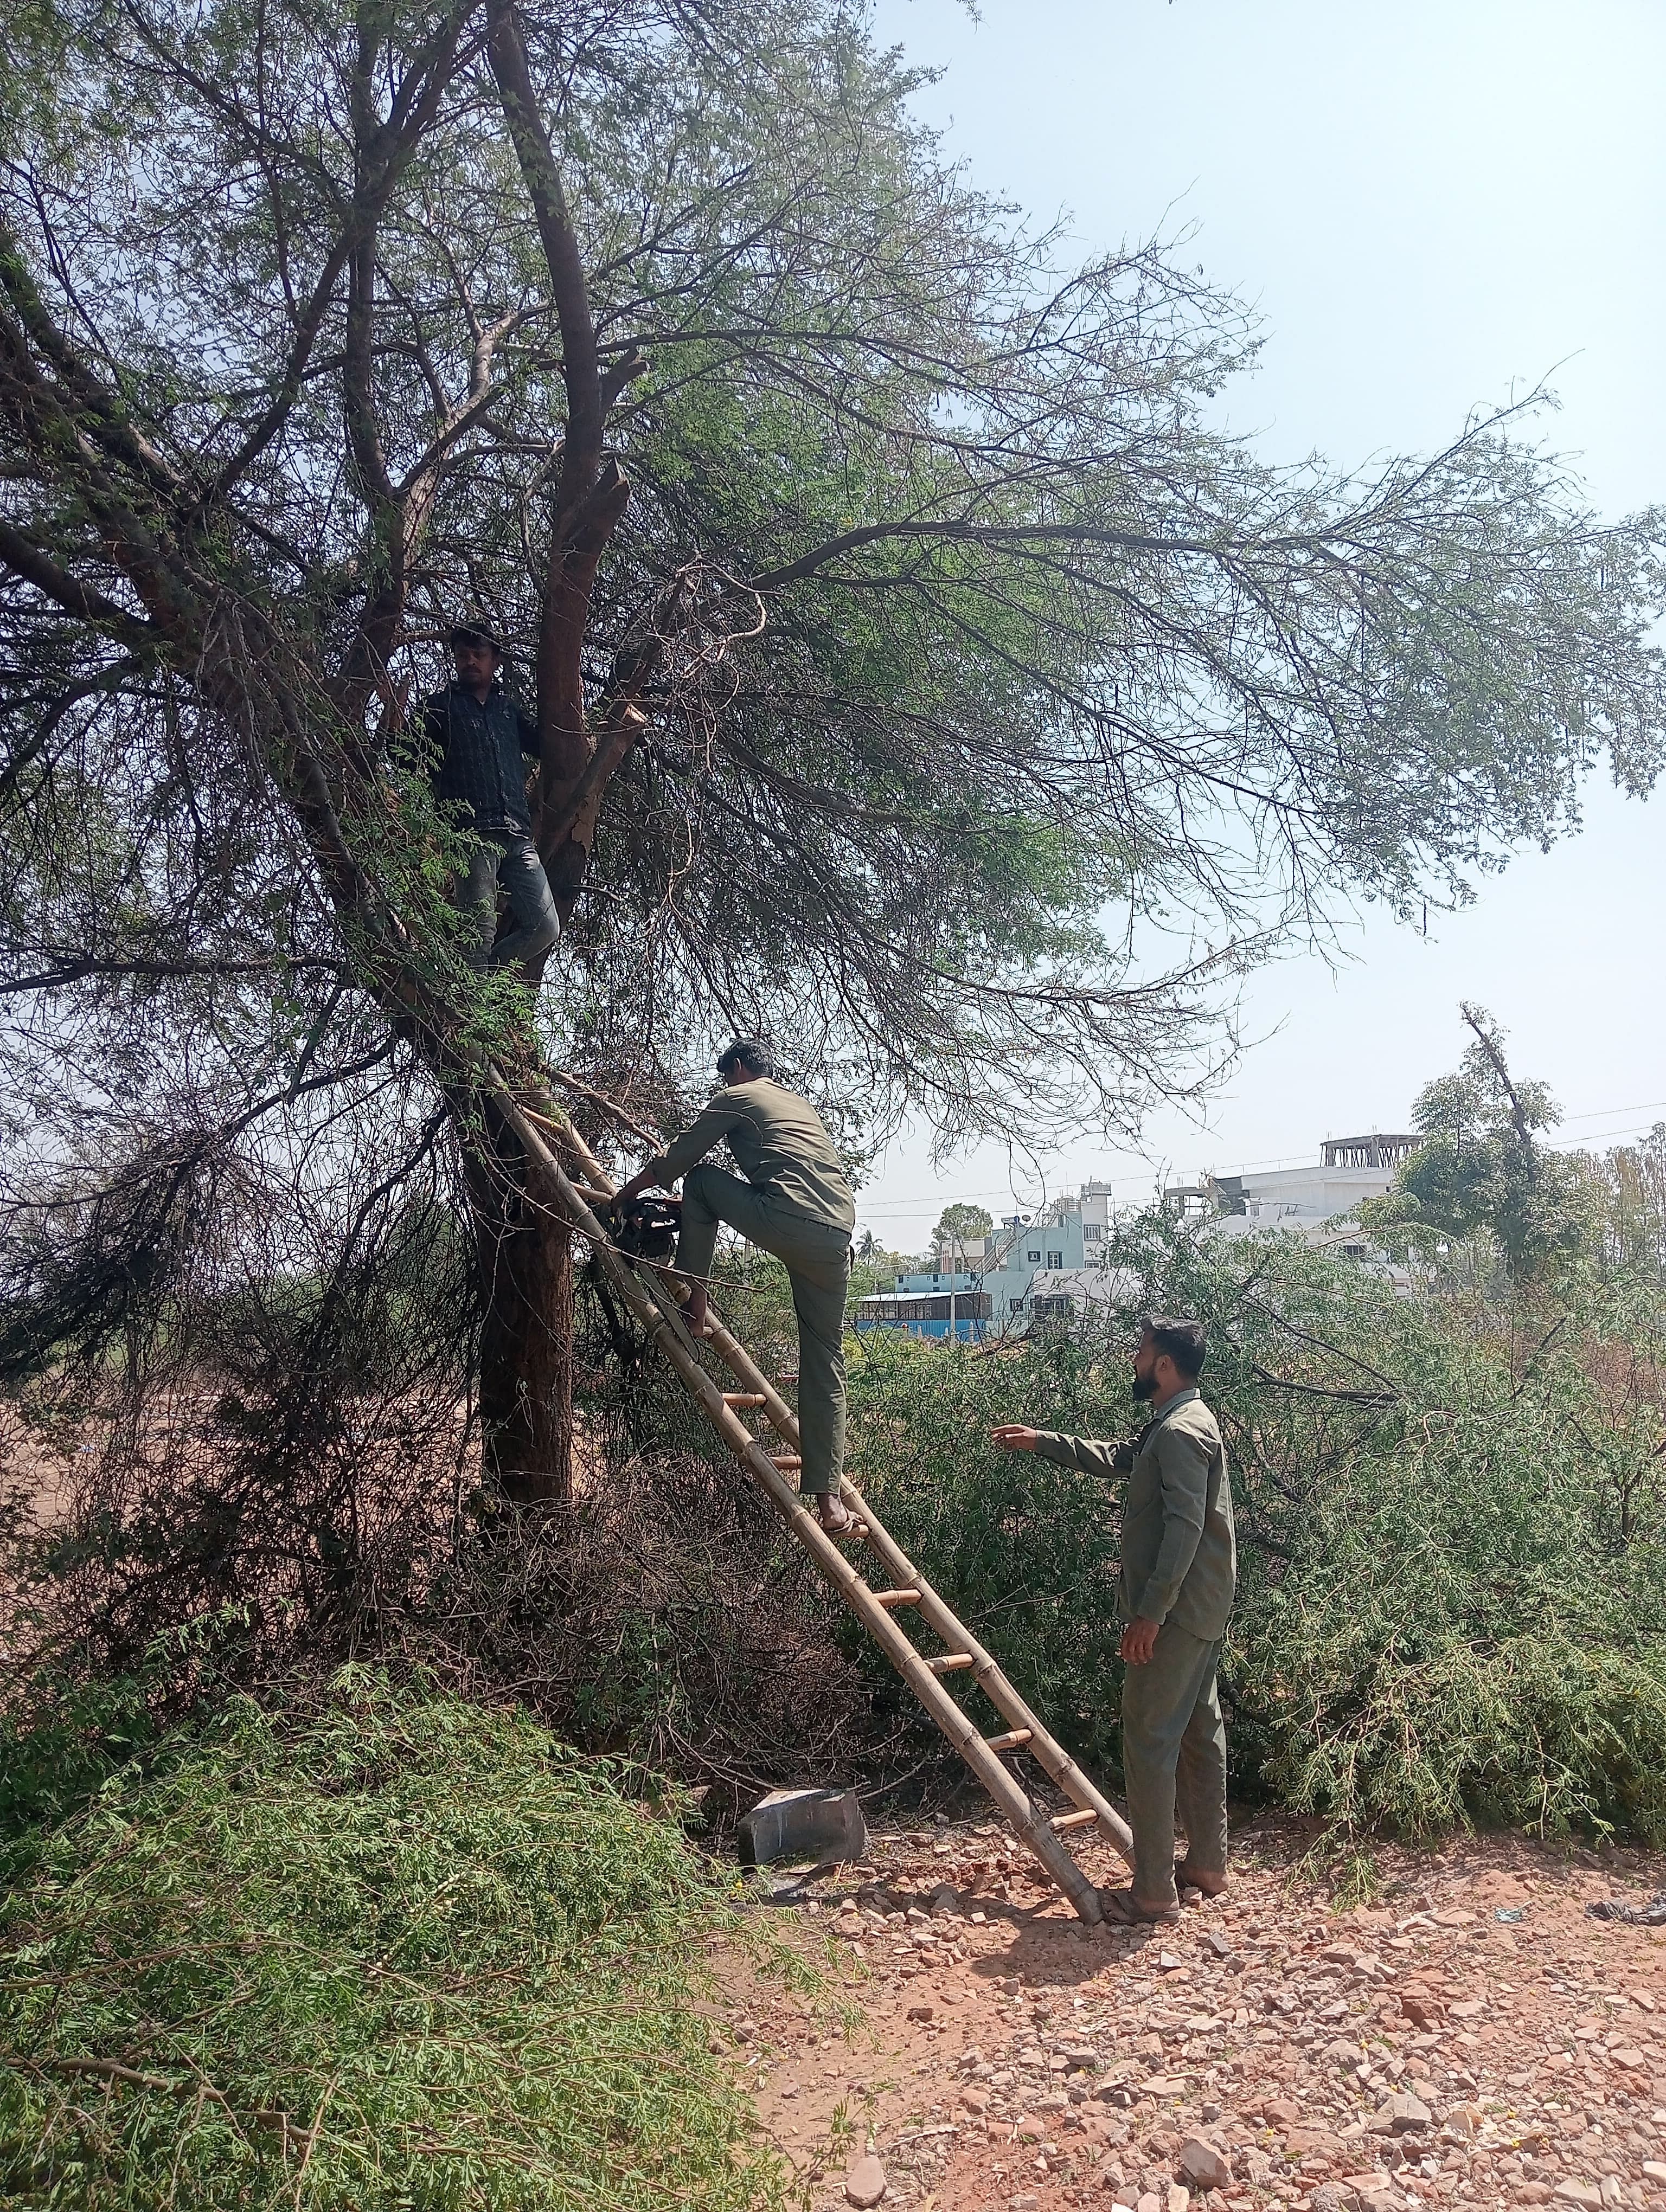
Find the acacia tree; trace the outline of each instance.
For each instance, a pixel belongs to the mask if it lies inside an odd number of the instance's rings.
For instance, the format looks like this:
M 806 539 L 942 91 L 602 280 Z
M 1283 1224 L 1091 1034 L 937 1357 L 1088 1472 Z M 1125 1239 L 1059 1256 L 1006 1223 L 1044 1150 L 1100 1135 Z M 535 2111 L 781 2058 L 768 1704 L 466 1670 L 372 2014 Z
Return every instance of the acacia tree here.
M 1414 1254 L 1432 1265 L 1453 1245 L 1484 1234 L 1513 1277 L 1526 1282 L 1542 1278 L 1583 1249 L 1591 1225 L 1587 1176 L 1577 1159 L 1547 1150 L 1538 1139 L 1562 1119 L 1547 1085 L 1512 1075 L 1504 1050 L 1505 1036 L 1486 1010 L 1465 1002 L 1460 1010 L 1474 1038 L 1456 1072 L 1426 1085 L 1414 1104 L 1413 1119 L 1424 1140 L 1399 1167 L 1391 1191 L 1361 1207 L 1361 1222 L 1403 1254 Z
M 953 1139 L 1078 1118 L 1122 1133 L 1219 1065 L 1224 987 L 1338 896 L 1450 899 L 1518 840 L 1557 835 L 1600 757 L 1634 791 L 1656 775 L 1663 726 L 1654 519 L 1604 529 L 1509 419 L 1472 421 L 1444 453 L 1350 476 L 1272 467 L 1211 427 L 1210 401 L 1255 351 L 1247 315 L 1158 245 L 1067 264 L 1061 241 L 978 194 L 908 114 L 910 74 L 833 0 L 28 0 L 0 30 L 0 603 L 3 696 L 14 1197 L 30 1228 L 9 1289 L 15 1366 L 119 1333 L 228 1207 L 228 1159 L 317 1210 L 324 1313 L 368 1250 L 409 1249 L 411 1188 L 450 1158 L 475 1243 L 480 1398 L 500 1478 L 523 1497 L 566 1484 L 569 1265 L 565 1231 L 522 1198 L 515 1149 L 482 1086 L 554 1052 L 664 1104 L 721 1027 L 760 1030 L 869 1139 L 915 1107 Z M 399 749 L 460 611 L 518 638 L 542 749 L 532 812 L 567 930 L 533 995 L 467 971 L 444 891 L 459 849 Z M 149 1257 L 111 1264 L 112 1222 Z

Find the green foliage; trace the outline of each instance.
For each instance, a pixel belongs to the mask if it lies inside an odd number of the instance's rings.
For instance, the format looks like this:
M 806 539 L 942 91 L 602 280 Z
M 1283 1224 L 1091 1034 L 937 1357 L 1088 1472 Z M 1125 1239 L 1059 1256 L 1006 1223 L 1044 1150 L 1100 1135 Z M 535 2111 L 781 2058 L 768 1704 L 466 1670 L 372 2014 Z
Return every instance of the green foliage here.
M 875 1341 L 853 1376 L 854 1473 L 1026 1692 L 1069 1729 L 1086 1759 L 1110 1763 L 1116 1753 L 1116 1497 L 1096 1480 L 988 1445 L 987 1427 L 1001 1419 L 1113 1437 L 1133 1433 L 1141 1416 L 1128 1394 L 1128 1352 L 1140 1311 L 1195 1313 L 1211 1335 L 1204 1386 L 1229 1441 L 1242 1550 L 1240 1594 L 1225 1662 L 1237 1787 L 1299 1808 L 1422 1836 L 1462 1821 L 1615 1831 L 1666 1843 L 1666 1502 L 1660 1398 L 1626 1379 L 1657 1373 L 1661 1321 L 1653 1306 L 1591 1291 L 1562 1308 L 1450 1297 L 1402 1297 L 1382 1276 L 1274 1234 L 1229 1243 L 1151 1217 L 1120 1231 L 1108 1254 L 1125 1291 L 1113 1316 L 985 1357 L 898 1340 Z
M 1641 1145 L 1616 1147 L 1602 1156 L 1575 1154 L 1575 1164 L 1584 1181 L 1585 1213 L 1590 1226 L 1589 1250 L 1594 1266 L 1603 1277 L 1657 1292 L 1666 1280 L 1666 1123 L 1656 1123 Z
M 1501 1034 L 1484 1011 L 1467 1006 L 1462 1011 L 1476 1036 L 1456 1073 L 1425 1086 L 1413 1113 L 1426 1139 L 1398 1170 L 1392 1191 L 1360 1206 L 1361 1223 L 1395 1251 L 1429 1261 L 1450 1261 L 1453 1247 L 1480 1237 L 1494 1247 L 1512 1275 L 1533 1279 L 1579 1253 L 1588 1226 L 1584 1182 L 1577 1162 L 1547 1152 L 1535 1141 L 1535 1133 L 1556 1126 L 1560 1118 L 1547 1085 L 1513 1079 L 1503 1054 Z
M 779 2202 L 777 2167 L 755 2152 L 692 2002 L 713 1896 L 673 1825 L 629 1803 L 615 1769 L 577 1759 L 526 1718 L 406 1692 L 356 1669 L 342 1675 L 322 1708 L 276 1721 L 243 1699 L 110 1773 L 85 1805 L 53 1826 L 11 1826 L 0 1838 L 8 1894 L 0 1922 L 0 2195 L 20 2209 L 312 2206 L 362 2212 L 441 2212 L 441 2208 L 689 2207 L 711 2212 Z
M 976 1242 L 990 1235 L 994 1227 L 993 1217 L 983 1206 L 963 1201 L 953 1203 L 943 1210 L 933 1234 L 934 1245 L 940 1249 L 946 1249 L 953 1243 L 964 1244 Z

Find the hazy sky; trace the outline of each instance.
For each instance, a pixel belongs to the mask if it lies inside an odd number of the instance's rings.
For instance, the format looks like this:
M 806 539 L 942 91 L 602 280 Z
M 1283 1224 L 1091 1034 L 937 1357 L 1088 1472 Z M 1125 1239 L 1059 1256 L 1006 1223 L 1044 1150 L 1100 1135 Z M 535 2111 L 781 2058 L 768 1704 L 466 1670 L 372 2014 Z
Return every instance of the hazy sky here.
M 1596 507 L 1614 517 L 1666 499 L 1661 243 L 1666 220 L 1666 147 L 1657 109 L 1666 71 L 1666 6 L 1585 0 L 1577 8 L 1517 0 L 1398 0 L 1392 9 L 1301 0 L 986 0 L 978 22 L 952 0 L 879 0 L 878 35 L 944 74 L 916 102 L 977 183 L 1046 219 L 1067 212 L 1081 253 L 1190 225 L 1187 257 L 1258 307 L 1269 331 L 1259 372 L 1230 397 L 1231 419 L 1278 460 L 1319 451 L 1342 463 L 1448 442 L 1468 411 L 1548 379 L 1562 403 L 1547 434 L 1579 463 Z M 1135 1199 L 1152 1189 L 1157 1161 L 1181 1171 L 1313 1159 L 1325 1135 L 1402 1127 L 1414 1092 L 1462 1050 L 1458 1000 L 1478 999 L 1507 1027 L 1519 1067 L 1549 1081 L 1579 1142 L 1633 1133 L 1666 1116 L 1659 948 L 1666 936 L 1666 793 L 1641 805 L 1600 781 L 1587 789 L 1584 834 L 1483 882 L 1476 906 L 1432 921 L 1426 940 L 1370 913 L 1345 938 L 1350 962 L 1335 971 L 1315 955 L 1288 959 L 1252 981 L 1243 1000 L 1244 1034 L 1260 1038 L 1198 1126 L 1170 1114 L 1152 1123 L 1146 1158 L 1074 1145 L 1049 1164 L 1050 1188 L 1104 1175 Z M 918 1249 L 950 1197 L 1010 1205 L 1007 1158 L 993 1146 L 932 1172 L 924 1131 L 895 1147 L 860 1199 L 862 1220 L 901 1249 Z

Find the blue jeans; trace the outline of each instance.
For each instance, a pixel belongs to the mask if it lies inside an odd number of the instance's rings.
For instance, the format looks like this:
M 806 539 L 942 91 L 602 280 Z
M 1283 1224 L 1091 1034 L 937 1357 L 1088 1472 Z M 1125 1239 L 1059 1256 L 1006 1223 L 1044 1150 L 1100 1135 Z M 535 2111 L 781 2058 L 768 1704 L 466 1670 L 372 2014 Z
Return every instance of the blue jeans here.
M 557 942 L 561 927 L 548 881 L 534 842 L 528 834 L 508 827 L 478 831 L 478 844 L 465 876 L 457 884 L 453 896 L 459 909 L 475 917 L 479 935 L 468 957 L 479 968 L 510 966 L 537 957 Z M 496 942 L 499 888 L 506 894 L 516 927 L 500 942 Z

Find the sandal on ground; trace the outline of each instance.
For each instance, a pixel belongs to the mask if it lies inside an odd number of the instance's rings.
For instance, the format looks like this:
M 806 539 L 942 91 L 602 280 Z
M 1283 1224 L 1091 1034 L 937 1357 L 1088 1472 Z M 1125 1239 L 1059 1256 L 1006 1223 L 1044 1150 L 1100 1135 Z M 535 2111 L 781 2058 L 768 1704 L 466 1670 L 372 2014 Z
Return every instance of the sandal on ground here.
M 1180 1917 L 1180 1905 L 1148 1906 L 1137 1900 L 1129 1888 L 1102 1889 L 1097 1892 L 1099 1905 L 1105 1916 L 1126 1925 L 1164 1923 L 1177 1921 Z

